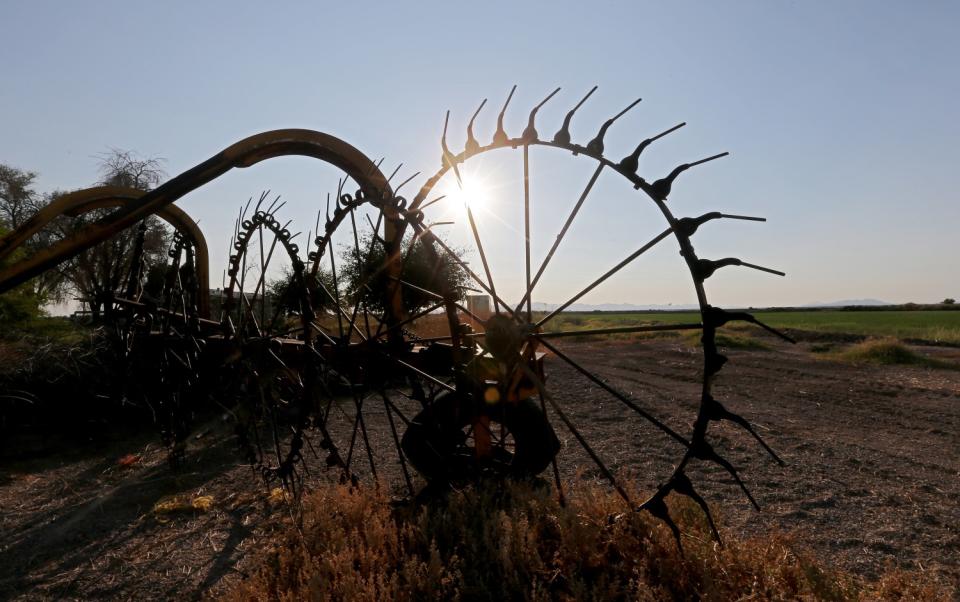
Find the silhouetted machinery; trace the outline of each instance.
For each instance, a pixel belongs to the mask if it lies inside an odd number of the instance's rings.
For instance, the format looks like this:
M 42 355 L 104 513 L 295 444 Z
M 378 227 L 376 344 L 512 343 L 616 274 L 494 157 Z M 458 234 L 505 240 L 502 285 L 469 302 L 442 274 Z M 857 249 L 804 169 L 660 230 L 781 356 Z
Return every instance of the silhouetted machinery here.
M 732 320 L 752 322 L 788 340 L 747 313 L 726 311 L 708 304 L 705 283 L 720 267 L 741 266 L 782 274 L 732 257 L 716 260 L 699 257 L 691 241 L 700 226 L 717 219 L 764 220 L 714 211 L 695 217 L 676 217 L 665 202 L 679 176 L 690 168 L 726 156 L 726 152 L 681 165 L 653 182 L 638 175 L 640 155 L 654 142 L 686 125 L 680 124 L 641 141 L 630 154 L 617 162 L 604 157 L 604 137 L 612 124 L 640 101 L 635 101 L 605 123 L 585 145 L 572 141 L 570 122 L 596 86 L 572 108 L 551 140 L 541 139 L 535 123 L 538 110 L 560 90 L 556 90 L 530 111 L 527 126 L 517 138 L 507 135 L 503 123 L 515 86 L 499 113 L 491 143 L 478 142 L 472 127 L 486 100 L 468 122 L 465 148 L 457 154 L 449 148 L 444 124 L 441 167 L 409 201 L 399 192 L 416 174 L 394 188 L 377 164 L 348 143 L 321 132 L 295 129 L 272 131 L 246 138 L 149 192 L 109 187 L 84 190 L 60 198 L 0 241 L 1 259 L 54 220 L 96 209 L 115 207 L 105 218 L 0 272 L 0 292 L 11 289 L 156 214 L 176 230 L 161 295 L 148 298 L 143 294 L 142 243 L 132 249 L 125 286 L 111 300 L 109 313 L 131 374 L 152 373 L 149 383 L 138 383 L 160 406 L 165 440 L 175 449 L 190 431 L 185 408 L 201 397 L 215 399 L 236 421 L 238 435 L 249 461 L 264 475 L 296 490 L 302 482 L 304 453 L 316 454 L 344 479 L 381 478 L 384 462 L 396 466 L 411 494 L 415 488 L 410 466 L 428 482 L 457 482 L 491 475 L 529 478 L 552 468 L 559 494 L 563 495 L 556 459 L 561 443 L 554 426 L 566 431 L 631 507 L 649 511 L 675 529 L 663 501 L 670 492 L 690 497 L 710 514 L 685 471 L 694 462 L 714 463 L 726 470 L 756 506 L 734 467 L 709 444 L 710 425 L 724 419 L 740 425 L 780 462 L 745 419 L 725 408 L 712 392 L 712 382 L 728 361 L 717 349 L 716 331 Z M 206 242 L 195 222 L 172 203 L 231 170 L 288 154 L 313 157 L 343 171 L 332 207 L 329 195 L 305 250 L 278 216 L 283 205 L 264 196 L 244 206 L 235 223 L 223 288 L 211 299 Z M 480 265 L 470 263 L 438 235 L 425 217 L 444 197 L 428 199 L 441 180 L 449 177 L 462 186 L 461 165 L 493 152 L 518 154 L 523 166 L 522 298 L 512 303 L 501 297 L 471 205 L 464 209 Z M 557 342 L 567 337 L 608 337 L 676 330 L 699 331 L 703 355 L 691 432 L 685 434 L 668 424 L 649 403 L 611 385 L 576 357 L 576 346 L 562 348 Z M 623 177 L 663 217 L 663 231 L 633 249 L 607 271 L 589 277 L 566 302 L 549 311 L 533 311 L 532 296 L 602 173 Z M 701 319 L 687 323 L 646 324 L 568 331 L 552 329 L 550 324 L 566 309 L 667 238 L 677 242 L 696 295 Z M 575 374 L 677 448 L 679 459 L 643 502 L 636 504 L 598 453 L 559 394 L 546 385 L 550 367 Z M 541 148 L 594 162 L 596 166 L 538 267 L 531 263 L 530 155 Z M 468 289 L 491 299 L 493 307 L 480 312 L 477 300 L 464 304 Z M 413 273 L 412 264 L 428 265 L 427 275 Z M 435 332 L 426 334 L 415 326 L 429 322 Z M 336 239 L 345 253 L 337 258 Z M 283 274 L 278 285 L 269 274 Z

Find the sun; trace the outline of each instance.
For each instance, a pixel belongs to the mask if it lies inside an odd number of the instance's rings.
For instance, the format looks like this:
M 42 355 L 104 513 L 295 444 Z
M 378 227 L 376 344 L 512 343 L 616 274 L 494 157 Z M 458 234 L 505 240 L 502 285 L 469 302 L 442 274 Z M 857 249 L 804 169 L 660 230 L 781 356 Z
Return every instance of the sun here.
M 475 210 L 486 207 L 490 204 L 491 196 L 491 192 L 489 187 L 485 185 L 481 179 L 474 177 L 463 177 L 459 183 L 454 181 L 449 185 L 447 194 L 456 206 Z

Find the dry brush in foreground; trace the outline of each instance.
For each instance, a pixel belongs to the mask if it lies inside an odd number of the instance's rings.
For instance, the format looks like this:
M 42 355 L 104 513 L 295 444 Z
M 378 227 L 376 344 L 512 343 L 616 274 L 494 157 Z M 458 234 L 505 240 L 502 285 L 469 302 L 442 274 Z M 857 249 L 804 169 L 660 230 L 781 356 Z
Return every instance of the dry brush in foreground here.
M 225 594 L 226 600 L 336 600 L 503 599 L 774 600 L 949 600 L 950 593 L 916 573 L 891 570 L 876 583 L 866 583 L 832 568 L 801 547 L 794 538 L 780 534 L 740 541 L 727 534 L 722 547 L 713 542 L 703 514 L 694 504 L 676 503 L 670 508 L 684 534 L 682 555 L 668 529 L 644 512 L 625 512 L 623 502 L 604 487 L 581 486 L 563 507 L 549 490 L 525 485 L 508 485 L 454 492 L 423 505 L 397 507 L 384 494 L 334 485 L 311 494 L 304 501 L 301 529 L 291 529 L 267 554 L 257 572 Z

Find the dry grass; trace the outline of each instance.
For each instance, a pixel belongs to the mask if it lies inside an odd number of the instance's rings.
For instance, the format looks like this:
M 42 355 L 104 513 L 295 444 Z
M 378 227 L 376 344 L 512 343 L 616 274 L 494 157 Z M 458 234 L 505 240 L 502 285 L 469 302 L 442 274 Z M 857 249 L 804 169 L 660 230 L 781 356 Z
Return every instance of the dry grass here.
M 960 369 L 957 365 L 918 354 L 894 338 L 883 338 L 881 339 L 871 339 L 851 346 L 841 351 L 831 354 L 837 359 L 857 363 L 872 363 L 884 365 L 914 365 L 934 368 L 955 369 Z
M 585 486 L 562 508 L 550 492 L 518 484 L 453 493 L 424 506 L 393 508 L 384 495 L 334 486 L 316 492 L 305 500 L 302 531 L 289 531 L 269 553 L 260 569 L 225 595 L 226 600 L 302 599 L 349 600 L 489 599 L 570 600 L 592 599 L 685 600 L 947 600 L 950 594 L 918 575 L 891 570 L 879 582 L 868 584 L 830 568 L 783 534 L 739 541 L 727 535 L 725 547 L 714 544 L 700 510 L 690 503 L 675 503 L 671 509 L 684 534 L 682 555 L 665 527 L 645 513 L 625 512 L 622 501 L 603 487 Z

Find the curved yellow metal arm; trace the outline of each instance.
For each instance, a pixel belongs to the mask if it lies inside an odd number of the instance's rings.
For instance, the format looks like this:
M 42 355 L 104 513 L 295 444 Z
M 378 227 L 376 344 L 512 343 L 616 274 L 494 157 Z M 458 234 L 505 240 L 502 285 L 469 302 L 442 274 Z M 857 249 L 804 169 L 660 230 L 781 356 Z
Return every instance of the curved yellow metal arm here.
M 92 224 L 81 232 L 0 271 L 0 294 L 28 280 L 48 269 L 109 238 L 140 220 L 170 206 L 174 201 L 236 167 L 248 167 L 266 159 L 280 156 L 295 155 L 313 157 L 337 166 L 353 178 L 366 196 L 376 198 L 392 197 L 392 193 L 385 177 L 371 160 L 353 146 L 335 137 L 317 131 L 301 129 L 284 129 L 266 132 L 246 138 L 141 196 L 123 203 L 116 211 Z M 8 254 L 26 239 L 21 232 L 36 227 L 35 219 L 42 224 L 51 219 L 43 210 L 22 227 L 0 241 L 0 257 Z

